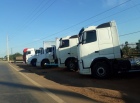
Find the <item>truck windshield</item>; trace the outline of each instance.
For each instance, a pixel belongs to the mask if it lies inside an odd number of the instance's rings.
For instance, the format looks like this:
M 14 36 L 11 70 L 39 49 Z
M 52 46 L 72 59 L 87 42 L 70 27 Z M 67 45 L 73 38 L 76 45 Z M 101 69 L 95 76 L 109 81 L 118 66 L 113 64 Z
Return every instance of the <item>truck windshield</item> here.
M 52 52 L 52 48 L 47 48 L 46 51 L 46 53 Z
M 36 50 L 35 53 L 35 54 L 39 54 L 40 52 L 40 50 Z
M 97 39 L 96 35 L 96 31 L 94 30 L 92 31 L 88 31 L 83 33 L 82 40 L 82 41 L 84 44 L 87 43 L 95 42 Z
M 26 54 L 26 55 L 31 54 L 31 51 L 27 51 Z
M 69 47 L 69 40 L 61 40 L 60 43 L 60 48 Z

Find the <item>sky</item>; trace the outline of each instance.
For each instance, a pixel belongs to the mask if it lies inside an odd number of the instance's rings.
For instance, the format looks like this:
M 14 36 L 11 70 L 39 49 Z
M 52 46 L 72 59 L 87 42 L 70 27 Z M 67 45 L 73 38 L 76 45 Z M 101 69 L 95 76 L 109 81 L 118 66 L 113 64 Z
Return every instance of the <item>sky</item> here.
M 125 43 L 126 40 L 130 43 L 134 43 L 138 42 L 139 39 L 140 41 L 140 0 L 0 0 L 0 57 L 4 57 L 6 55 L 7 47 L 7 40 L 8 42 L 8 49 L 10 54 L 18 53 L 16 52 L 22 53 L 24 48 L 36 48 L 43 47 L 43 41 L 54 41 L 56 37 L 57 38 L 65 37 L 66 36 L 78 34 L 81 28 L 84 27 L 92 26 L 96 26 L 100 24 L 114 20 L 116 21 L 118 31 L 120 38 L 120 44 Z

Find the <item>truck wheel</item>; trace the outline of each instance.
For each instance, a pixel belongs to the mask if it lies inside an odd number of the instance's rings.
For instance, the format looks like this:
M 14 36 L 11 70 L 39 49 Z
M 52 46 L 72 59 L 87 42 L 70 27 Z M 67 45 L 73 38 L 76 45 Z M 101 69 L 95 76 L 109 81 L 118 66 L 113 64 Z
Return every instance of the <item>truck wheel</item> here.
M 49 62 L 48 60 L 43 60 L 41 63 L 41 67 L 44 69 L 48 67 L 45 65 L 50 63 Z
M 77 64 L 73 61 L 75 60 L 69 60 L 67 63 L 67 68 L 70 70 L 76 70 L 74 71 L 79 70 L 77 68 Z
M 31 65 L 35 67 L 36 65 L 36 60 L 35 59 L 31 61 Z
M 130 70 L 131 68 L 131 64 L 129 60 L 121 60 L 123 61 L 119 61 L 120 69 L 122 72 L 126 72 Z
M 93 76 L 96 78 L 103 79 L 103 78 L 107 78 L 109 75 L 109 65 L 108 67 L 107 63 L 103 62 L 97 62 L 96 64 L 91 67 L 92 75 Z

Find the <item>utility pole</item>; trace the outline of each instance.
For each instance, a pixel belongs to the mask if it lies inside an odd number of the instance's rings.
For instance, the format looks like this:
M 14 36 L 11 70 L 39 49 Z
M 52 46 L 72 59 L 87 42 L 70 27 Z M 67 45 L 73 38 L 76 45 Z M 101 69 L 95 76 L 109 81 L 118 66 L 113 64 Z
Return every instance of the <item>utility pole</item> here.
M 14 59 L 12 55 L 13 55 L 12 48 L 11 49 L 11 54 L 10 55 L 12 56 L 11 60 L 13 60 Z
M 12 54 L 12 47 L 11 49 L 11 56 Z
M 8 34 L 7 36 L 7 60 L 9 63 L 9 51 L 8 40 Z

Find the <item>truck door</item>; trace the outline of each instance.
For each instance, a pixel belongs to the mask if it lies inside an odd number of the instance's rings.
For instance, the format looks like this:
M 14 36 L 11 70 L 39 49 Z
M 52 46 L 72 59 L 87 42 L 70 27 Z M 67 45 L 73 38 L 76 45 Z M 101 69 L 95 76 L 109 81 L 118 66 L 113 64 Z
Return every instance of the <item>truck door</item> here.
M 69 40 L 70 42 L 70 55 L 68 56 L 72 57 L 76 57 L 77 59 L 77 48 L 78 38 L 74 38 Z
M 99 50 L 98 41 L 97 37 L 96 30 L 91 30 L 93 31 L 87 31 L 82 34 L 82 38 L 81 39 L 82 41 L 79 45 L 80 52 L 79 50 L 80 54 L 80 56 L 83 64 L 82 65 L 83 67 L 81 68 L 89 68 L 91 64 L 91 63 L 94 59 L 95 58 L 99 57 Z
M 46 53 L 44 54 L 46 54 L 46 58 L 50 59 L 48 60 L 53 60 L 53 47 L 49 47 L 46 49 Z
M 69 39 L 65 39 L 67 40 L 60 40 L 59 53 L 59 57 L 58 57 L 60 64 L 65 64 L 65 60 L 70 56 L 70 49 L 69 45 L 70 47 Z
M 98 38 L 98 42 L 100 50 L 100 56 L 110 58 L 114 58 L 113 49 L 113 45 L 111 33 L 110 27 L 108 27 L 104 28 L 106 27 L 97 29 Z
M 56 52 L 56 46 L 54 46 L 53 49 L 53 58 L 54 60 L 57 59 Z
M 32 51 L 31 49 L 31 51 L 27 51 L 26 54 L 26 60 L 27 60 L 33 56 Z

